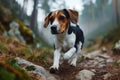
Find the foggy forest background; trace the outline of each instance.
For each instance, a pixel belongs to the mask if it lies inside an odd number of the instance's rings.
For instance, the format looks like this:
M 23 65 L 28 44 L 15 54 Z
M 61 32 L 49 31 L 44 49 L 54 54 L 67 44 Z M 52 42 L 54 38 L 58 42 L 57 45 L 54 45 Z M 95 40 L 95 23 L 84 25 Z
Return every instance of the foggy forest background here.
M 92 38 L 98 36 L 102 36 L 106 34 L 106 32 L 107 32 L 111 29 L 118 26 L 119 22 L 119 12 L 120 14 L 119 5 L 120 1 L 118 0 L 79 0 L 75 0 L 78 6 L 77 7 L 74 3 L 72 7 L 72 0 L 69 1 L 71 1 L 71 5 L 67 5 L 67 0 L 66 1 L 64 0 L 2 0 L 6 6 L 6 7 L 10 8 L 13 14 L 15 14 L 11 16 L 17 17 L 25 23 L 25 25 L 31 29 L 34 33 L 36 38 L 38 38 L 48 43 L 50 44 L 54 43 L 51 41 L 53 41 L 49 32 L 51 31 L 47 30 L 40 30 L 43 26 L 43 22 L 46 15 L 50 12 L 58 9 L 69 8 L 77 10 L 79 13 L 79 22 L 78 22 L 81 28 L 83 29 L 86 39 Z M 10 5 L 7 5 L 8 4 Z
M 80 71 L 85 69 L 92 72 L 96 75 L 89 80 L 119 80 L 120 78 L 120 0 L 0 0 L 0 80 L 55 80 L 80 80 L 77 78 L 81 76 L 76 77 L 76 76 L 79 72 Z M 77 63 L 77 67 L 73 68 L 72 69 L 69 65 L 63 64 L 62 63 L 61 71 L 54 75 L 53 75 L 47 72 L 49 72 L 49 67 L 52 65 L 53 61 L 54 45 L 54 41 L 55 37 L 50 32 L 50 27 L 44 28 L 43 27 L 44 20 L 47 15 L 52 11 L 61 9 L 65 9 L 63 8 L 77 10 L 79 13 L 79 18 L 78 23 L 83 31 L 85 36 L 85 42 L 80 56 Z M 24 62 L 25 60 L 27 64 L 19 64 L 19 62 Z M 35 70 L 39 67 L 42 67 L 42 69 Z M 37 74 L 32 72 L 37 71 Z M 33 64 L 32 66 L 29 64 Z M 87 76 L 89 76 L 88 73 Z M 54 77 L 55 79 L 52 78 Z M 37 68 L 36 67 L 37 64 Z

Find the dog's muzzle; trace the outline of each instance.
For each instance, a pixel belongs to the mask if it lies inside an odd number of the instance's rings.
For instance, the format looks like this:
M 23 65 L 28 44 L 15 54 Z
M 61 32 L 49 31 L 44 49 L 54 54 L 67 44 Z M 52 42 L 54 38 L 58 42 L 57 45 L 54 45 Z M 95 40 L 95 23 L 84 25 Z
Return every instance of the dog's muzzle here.
M 58 32 L 57 27 L 58 26 L 54 25 L 52 26 L 51 27 L 51 33 L 54 34 L 59 34 L 59 30 Z

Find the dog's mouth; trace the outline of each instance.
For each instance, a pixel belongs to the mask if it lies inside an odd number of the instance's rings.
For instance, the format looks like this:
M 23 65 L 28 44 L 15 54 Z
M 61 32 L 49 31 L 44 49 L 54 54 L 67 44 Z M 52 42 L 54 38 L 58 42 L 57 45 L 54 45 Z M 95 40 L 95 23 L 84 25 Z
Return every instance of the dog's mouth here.
M 57 27 L 51 27 L 51 33 L 54 34 L 61 34 L 65 31 L 61 32 L 58 30 L 57 31 Z
M 51 30 L 51 33 L 54 34 L 58 34 L 60 33 L 56 30 Z
M 63 32 L 65 31 L 61 32 L 57 30 L 53 31 L 55 30 L 51 30 L 51 33 L 54 34 L 60 34 L 65 33 Z

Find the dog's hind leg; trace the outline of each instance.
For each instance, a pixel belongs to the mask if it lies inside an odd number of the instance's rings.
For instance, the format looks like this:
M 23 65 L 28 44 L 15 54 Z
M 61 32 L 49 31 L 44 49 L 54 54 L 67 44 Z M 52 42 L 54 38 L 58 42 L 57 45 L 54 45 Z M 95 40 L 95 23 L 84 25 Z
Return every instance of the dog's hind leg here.
M 68 61 L 68 62 L 71 66 L 75 66 L 76 67 L 77 60 L 79 56 L 80 52 L 78 54 L 78 52 L 74 54 Z
M 78 50 L 68 61 L 69 64 L 73 66 L 76 66 L 76 63 L 79 56 L 81 52 L 82 45 L 81 41 L 79 45 L 78 43 Z

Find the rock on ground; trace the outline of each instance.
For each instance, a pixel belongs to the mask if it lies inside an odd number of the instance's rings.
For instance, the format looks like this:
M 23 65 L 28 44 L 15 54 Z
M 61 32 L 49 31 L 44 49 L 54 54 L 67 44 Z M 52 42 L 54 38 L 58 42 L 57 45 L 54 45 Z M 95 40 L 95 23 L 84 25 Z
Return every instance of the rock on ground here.
M 87 70 L 83 69 L 85 70 L 82 70 L 76 75 L 76 79 L 81 80 L 92 80 L 92 78 L 95 74 L 91 71 Z
M 39 80 L 58 80 L 56 78 L 45 69 L 41 66 L 36 65 L 24 59 L 18 57 L 14 59 L 17 60 L 17 64 L 20 65 L 24 65 L 24 67 L 22 67 L 23 69 L 29 71 L 29 73 L 33 75 L 37 75 L 38 78 L 42 78 L 40 79 L 36 79 Z M 29 69 L 30 70 L 27 69 L 28 67 Z

